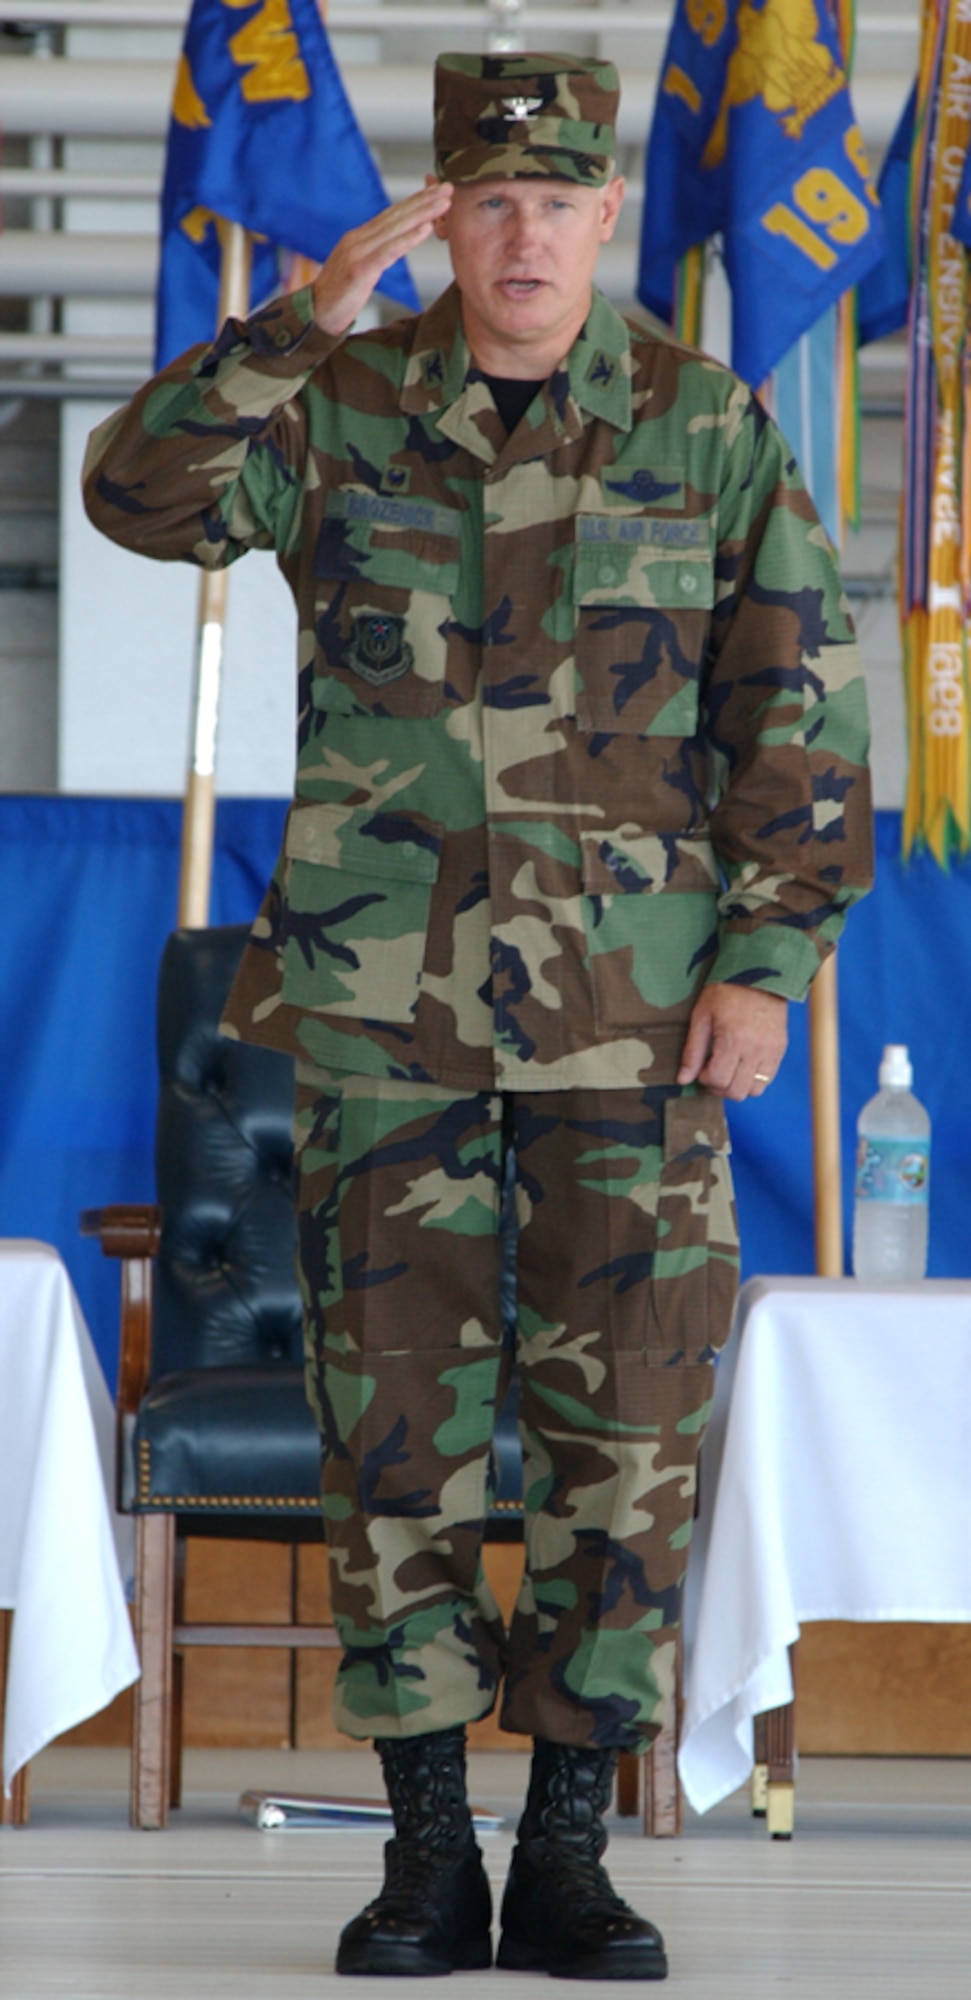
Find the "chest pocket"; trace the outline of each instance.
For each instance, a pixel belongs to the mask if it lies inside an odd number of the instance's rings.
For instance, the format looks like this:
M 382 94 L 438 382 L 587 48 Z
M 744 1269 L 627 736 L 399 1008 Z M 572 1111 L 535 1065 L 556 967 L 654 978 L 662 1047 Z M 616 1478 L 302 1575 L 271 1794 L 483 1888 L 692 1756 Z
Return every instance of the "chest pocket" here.
M 699 688 L 714 600 L 712 525 L 706 517 L 674 520 L 655 517 L 582 514 L 576 519 L 573 583 L 577 723 L 582 730 L 691 738 L 698 727 Z
M 460 514 L 431 501 L 392 498 L 356 488 L 329 493 L 315 548 L 315 660 L 310 699 L 315 707 L 341 713 L 414 718 L 438 714 L 445 698 L 447 649 L 452 600 L 458 587 Z

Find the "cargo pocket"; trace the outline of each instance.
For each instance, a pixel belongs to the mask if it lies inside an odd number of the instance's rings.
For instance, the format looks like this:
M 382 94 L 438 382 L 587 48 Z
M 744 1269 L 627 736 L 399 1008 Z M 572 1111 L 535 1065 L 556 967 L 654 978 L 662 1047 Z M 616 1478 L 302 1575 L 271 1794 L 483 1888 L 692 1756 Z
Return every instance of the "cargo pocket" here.
M 432 892 L 439 870 L 443 829 L 424 819 L 391 810 L 361 809 L 302 801 L 290 810 L 284 842 L 284 911 L 282 923 L 282 999 L 302 1009 L 380 1022 L 410 1022 L 415 1014 L 428 932 Z
M 667 1022 L 683 1030 L 690 999 L 702 983 L 717 949 L 718 869 L 708 834 L 652 835 L 626 828 L 610 831 L 582 834 L 583 917 L 597 1033 L 603 1037 L 632 1032 L 643 1034 Z
M 699 687 L 715 594 L 710 524 L 706 518 L 674 521 L 647 517 L 577 516 L 573 580 L 577 725 L 583 731 L 693 737 L 698 727 Z
M 435 504 L 343 490 L 329 494 L 315 549 L 315 658 L 310 700 L 317 709 L 407 718 L 438 714 L 445 698 L 448 633 L 459 574 L 459 513 Z
M 693 1365 L 710 1360 L 724 1345 L 730 1330 L 738 1283 L 738 1230 L 729 1158 L 730 1144 L 723 1102 L 708 1093 L 669 1099 L 665 1107 L 664 1159 L 659 1188 L 655 1242 L 648 1314 L 647 1361 L 658 1366 Z

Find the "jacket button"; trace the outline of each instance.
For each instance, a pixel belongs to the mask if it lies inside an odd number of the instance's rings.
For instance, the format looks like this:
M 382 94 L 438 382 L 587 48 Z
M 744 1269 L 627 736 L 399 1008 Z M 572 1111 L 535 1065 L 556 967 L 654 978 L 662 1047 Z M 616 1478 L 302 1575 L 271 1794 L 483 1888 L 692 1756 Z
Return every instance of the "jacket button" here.
M 695 575 L 690 572 L 685 572 L 680 575 L 679 581 L 682 589 L 686 595 L 692 595 L 698 589 L 698 581 Z

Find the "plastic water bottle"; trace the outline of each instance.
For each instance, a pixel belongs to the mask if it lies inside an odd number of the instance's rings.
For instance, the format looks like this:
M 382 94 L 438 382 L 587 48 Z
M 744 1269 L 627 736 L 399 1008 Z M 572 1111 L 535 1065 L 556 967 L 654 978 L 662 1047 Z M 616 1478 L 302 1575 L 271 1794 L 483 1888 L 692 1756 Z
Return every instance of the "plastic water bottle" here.
M 906 1045 L 886 1045 L 879 1069 L 879 1091 L 863 1108 L 858 1121 L 858 1134 L 853 1241 L 853 1268 L 855 1277 L 870 1283 L 919 1281 L 925 1276 L 927 1256 L 930 1135 L 930 1117 L 911 1091 L 913 1073 Z

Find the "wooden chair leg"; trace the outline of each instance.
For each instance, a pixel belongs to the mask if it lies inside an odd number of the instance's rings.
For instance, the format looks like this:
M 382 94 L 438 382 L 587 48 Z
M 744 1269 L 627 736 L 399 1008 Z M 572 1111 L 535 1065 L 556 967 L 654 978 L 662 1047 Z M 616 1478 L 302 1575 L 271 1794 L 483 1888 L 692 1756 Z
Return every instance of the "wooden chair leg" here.
M 131 1782 L 131 1824 L 139 1829 L 163 1828 L 168 1820 L 172 1733 L 173 1655 L 172 1645 L 175 1571 L 175 1520 L 173 1515 L 140 1514 L 136 1518 L 135 1587 L 135 1632 L 142 1673 L 135 1687 Z
M 29 1822 L 29 1769 L 25 1765 L 14 1777 L 9 1798 L 0 1783 L 0 1826 L 23 1826 Z M 8 1609 L 0 1607 L 0 1742 L 2 1744 L 8 1659 L 13 1620 L 13 1613 Z
M 168 1802 L 171 1810 L 178 1809 L 182 1802 L 182 1770 L 184 1683 L 184 1658 L 180 1652 L 175 1652 L 172 1661 L 172 1682 L 171 1715 L 169 1737 L 169 1773 Z
M 18 1771 L 13 1780 L 9 1797 L 0 1786 L 0 1826 L 22 1827 L 29 1823 L 29 1766 L 24 1766 Z
M 622 1752 L 618 1759 L 616 1779 L 616 1810 L 621 1817 L 635 1816 L 639 1801 L 640 1758 L 629 1752 Z
M 671 1837 L 680 1835 L 683 1828 L 682 1798 L 677 1766 L 678 1734 L 673 1713 L 669 1712 L 663 1727 L 643 1761 L 644 1775 L 643 1826 L 647 1837 Z
M 185 1667 L 183 1652 L 174 1650 L 172 1658 L 172 1683 L 169 1764 L 169 1809 L 179 1809 L 182 1799 L 182 1765 Z M 177 1626 L 185 1620 L 185 1582 L 186 1554 L 185 1541 L 176 1538 L 173 1595 L 174 1619 Z
M 767 1831 L 773 1839 L 790 1839 L 794 1831 L 795 1785 L 795 1701 L 766 1713 L 767 1800 Z M 792 1679 L 795 1688 L 797 1648 L 794 1644 L 789 1650 Z
M 677 1765 L 683 1692 L 683 1646 L 680 1629 L 677 1638 L 674 1690 L 663 1726 L 644 1760 L 643 1822 L 645 1835 L 651 1837 L 678 1837 L 683 1829 L 682 1795 Z
M 766 1743 L 765 1716 L 759 1713 L 753 1719 L 753 1769 L 751 1781 L 751 1809 L 753 1817 L 766 1817 L 767 1808 L 768 1770 Z
M 767 1830 L 773 1839 L 790 1839 L 794 1829 L 795 1784 L 794 1779 L 794 1713 L 792 1703 L 766 1713 L 767 1768 L 766 1809 Z

